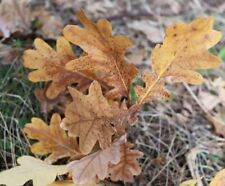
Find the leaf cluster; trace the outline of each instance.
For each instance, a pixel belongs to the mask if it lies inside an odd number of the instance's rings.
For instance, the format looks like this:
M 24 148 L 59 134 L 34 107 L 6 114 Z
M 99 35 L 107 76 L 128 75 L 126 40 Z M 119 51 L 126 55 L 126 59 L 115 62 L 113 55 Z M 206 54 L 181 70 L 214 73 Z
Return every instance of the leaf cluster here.
M 42 100 L 51 100 L 51 103 L 58 103 L 62 96 L 65 103 L 62 110 L 63 114 L 54 113 L 49 124 L 38 118 L 32 118 L 31 122 L 25 125 L 24 131 L 28 138 L 38 141 L 31 145 L 31 153 L 45 157 L 46 162 L 27 156 L 18 159 L 19 166 L 0 173 L 0 183 L 8 185 L 21 185 L 32 179 L 35 186 L 40 185 L 40 180 L 45 185 L 97 185 L 101 179 L 109 178 L 113 181 L 131 182 L 134 176 L 140 174 L 141 169 L 137 160 L 144 154 L 139 151 L 133 149 L 134 144 L 127 142 L 127 129 L 137 120 L 136 116 L 143 104 L 159 98 L 170 99 L 170 93 L 165 87 L 165 82 L 169 77 L 174 83 L 183 82 L 194 84 L 199 84 L 203 82 L 202 76 L 194 70 L 201 68 L 205 69 L 219 67 L 220 59 L 207 51 L 221 40 L 221 33 L 213 29 L 213 18 L 199 18 L 188 24 L 179 22 L 167 28 L 163 43 L 156 46 L 151 53 L 152 69 L 143 73 L 142 78 L 144 85 L 135 84 L 131 86 L 132 81 L 141 74 L 135 66 L 126 62 L 125 55 L 127 49 L 131 47 L 132 43 L 129 38 L 123 35 L 113 35 L 111 23 L 105 19 L 101 19 L 94 23 L 86 17 L 83 11 L 78 11 L 77 16 L 83 26 L 73 25 L 67 25 L 63 30 L 63 36 L 58 38 L 56 42 L 56 50 L 39 38 L 35 39 L 34 44 L 35 49 L 29 49 L 24 52 L 24 66 L 32 70 L 27 77 L 33 82 L 46 82 L 46 89 L 41 91 Z M 50 165 L 65 157 L 67 162 L 66 168 L 62 165 Z M 66 174 L 64 181 L 58 181 L 54 183 L 56 175 Z M 73 46 L 79 46 L 83 52 L 78 56 L 74 53 Z M 137 94 L 137 100 L 133 103 L 130 94 Z M 16 175 L 13 180 L 9 179 L 12 174 Z M 29 174 L 21 175 L 28 170 Z M 41 171 L 32 171 L 36 169 Z

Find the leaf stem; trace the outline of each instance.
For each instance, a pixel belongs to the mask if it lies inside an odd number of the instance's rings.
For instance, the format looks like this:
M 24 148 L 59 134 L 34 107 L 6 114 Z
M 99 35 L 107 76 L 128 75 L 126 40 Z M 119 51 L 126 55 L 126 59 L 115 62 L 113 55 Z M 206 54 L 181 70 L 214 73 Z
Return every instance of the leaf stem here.
M 146 98 L 150 93 L 155 86 L 161 79 L 164 74 L 170 66 L 172 62 L 172 59 L 171 62 L 167 64 L 167 66 L 161 71 L 156 79 L 147 90 L 143 96 L 138 100 L 137 104 L 141 106 L 144 102 L 144 101 Z

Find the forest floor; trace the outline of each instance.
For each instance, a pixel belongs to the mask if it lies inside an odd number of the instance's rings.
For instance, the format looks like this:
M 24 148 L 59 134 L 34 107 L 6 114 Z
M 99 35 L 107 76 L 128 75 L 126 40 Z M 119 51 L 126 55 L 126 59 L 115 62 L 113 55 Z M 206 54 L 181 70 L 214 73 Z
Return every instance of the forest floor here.
M 29 142 L 22 131 L 25 124 L 30 121 L 31 117 L 38 117 L 48 120 L 49 115 L 40 105 L 34 94 L 34 89 L 43 87 L 42 83 L 32 84 L 27 78 L 28 70 L 21 65 L 23 51 L 28 48 L 32 48 L 34 38 L 41 37 L 54 47 L 56 37 L 60 35 L 64 24 L 80 24 L 75 16 L 76 10 L 83 9 L 92 20 L 107 18 L 113 24 L 113 33 L 126 35 L 132 39 L 134 45 L 125 56 L 127 60 L 143 70 L 151 68 L 150 54 L 156 43 L 162 42 L 165 27 L 179 21 L 189 22 L 200 16 L 213 16 L 215 20 L 215 28 L 225 34 L 225 2 L 221 0 L 122 0 L 67 0 L 63 1 L 57 0 L 32 0 L 28 1 L 2 0 L 0 7 L 0 30 L 2 39 L 0 45 L 0 170 L 12 167 L 16 164 L 16 158 L 25 154 L 29 154 Z M 222 41 L 210 51 L 224 60 L 221 67 L 215 70 L 198 70 L 206 78 L 201 86 L 191 86 L 187 84 L 167 85 L 168 89 L 172 92 L 172 99 L 168 101 L 156 101 L 145 106 L 139 114 L 140 123 L 132 127 L 129 136 L 130 140 L 134 141 L 137 148 L 145 154 L 140 160 L 142 171 L 141 175 L 135 177 L 134 183 L 124 185 L 145 186 L 176 186 L 184 180 L 195 179 L 200 179 L 198 186 L 206 186 L 218 171 L 225 167 L 225 129 L 219 131 L 218 126 L 225 125 L 225 42 L 224 36 Z M 122 182 L 117 184 L 123 186 Z

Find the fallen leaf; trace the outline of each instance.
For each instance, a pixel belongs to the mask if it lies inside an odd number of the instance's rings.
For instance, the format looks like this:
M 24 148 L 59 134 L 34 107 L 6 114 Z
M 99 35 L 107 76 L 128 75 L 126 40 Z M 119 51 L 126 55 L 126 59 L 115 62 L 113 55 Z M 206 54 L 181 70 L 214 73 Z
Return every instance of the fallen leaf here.
M 60 129 L 61 118 L 59 114 L 53 114 L 52 119 L 51 117 L 50 125 L 48 125 L 40 119 L 38 118 L 32 118 L 32 122 L 25 125 L 24 131 L 30 139 L 35 139 L 39 141 L 40 142 L 34 143 L 31 147 L 31 151 L 35 154 L 41 155 L 45 155 L 50 154 L 46 159 L 47 162 L 52 163 L 56 162 L 58 159 L 66 157 L 74 157 L 79 154 L 78 150 L 78 145 L 75 138 L 67 136 L 66 132 L 61 128 Z
M 62 37 L 57 38 L 56 51 L 50 47 L 47 43 L 40 39 L 35 39 L 34 43 L 36 50 L 29 49 L 25 51 L 23 57 L 24 61 L 23 65 L 28 68 L 33 69 L 37 69 L 29 73 L 28 77 L 30 81 L 35 82 L 48 81 L 52 81 L 47 90 L 46 94 L 49 99 L 53 99 L 57 97 L 60 93 L 64 91 L 68 85 L 74 84 L 78 84 L 77 88 L 82 90 L 86 90 L 91 81 L 86 78 L 78 73 L 71 72 L 65 69 L 65 64 L 76 57 L 68 41 Z
M 123 110 L 119 109 L 119 108 L 109 104 L 106 98 L 102 94 L 101 88 L 98 82 L 94 81 L 90 86 L 88 95 L 84 95 L 77 90 L 73 88 L 69 88 L 69 91 L 74 101 L 66 107 L 65 117 L 61 125 L 63 129 L 68 130 L 68 134 L 75 137 L 79 135 L 79 143 L 80 151 L 84 154 L 89 154 L 98 140 L 101 149 L 105 149 L 111 145 L 111 141 L 112 135 L 116 132 L 115 127 L 120 121 L 120 116 L 122 119 Z
M 19 50 L 16 48 L 11 47 L 3 44 L 0 44 L 0 54 L 1 64 L 5 65 L 9 65 L 13 63 L 14 61 L 20 54 Z
M 77 59 L 70 61 L 66 66 L 67 69 L 84 73 L 85 75 L 114 88 L 107 93 L 107 97 L 115 98 L 123 96 L 129 97 L 129 90 L 130 84 L 132 80 L 137 74 L 137 70 L 135 66 L 130 64 L 125 63 L 124 56 L 125 51 L 130 48 L 132 44 L 130 40 L 126 36 L 120 35 L 112 36 L 112 27 L 110 23 L 105 19 L 100 19 L 96 24 L 91 22 L 86 16 L 83 11 L 78 11 L 77 16 L 81 22 L 84 26 L 84 28 L 74 25 L 68 25 L 64 28 L 63 33 L 66 39 L 82 48 L 82 49 L 88 54 Z
M 198 84 L 202 83 L 203 79 L 201 75 L 193 70 L 200 69 L 217 68 L 220 64 L 220 59 L 216 56 L 207 51 L 210 48 L 220 41 L 222 36 L 221 32 L 213 30 L 213 25 L 214 21 L 212 17 L 208 18 L 199 18 L 195 20 L 191 23 L 187 24 L 180 22 L 172 26 L 169 26 L 166 30 L 166 36 L 162 44 L 157 45 L 154 49 L 151 56 L 152 62 L 152 66 L 154 71 L 159 77 L 164 76 L 172 76 L 174 82 L 184 82 L 192 84 Z
M 225 169 L 223 169 L 219 171 L 213 179 L 209 185 L 210 186 L 224 186 L 225 184 Z
M 133 21 L 128 23 L 128 27 L 136 31 L 143 32 L 141 33 L 145 34 L 148 39 L 149 40 L 155 43 L 157 43 L 162 42 L 163 38 L 163 34 L 162 29 L 159 25 L 159 23 L 147 20 L 139 20 L 137 21 Z
M 54 99 L 48 99 L 46 95 L 46 90 L 44 89 L 36 89 L 34 92 L 34 93 L 40 104 L 40 110 L 41 112 L 46 114 L 49 113 L 54 110 L 60 113 L 64 113 L 65 111 L 66 105 L 67 105 L 72 101 L 70 96 L 69 96 L 66 94 L 61 94 L 57 97 Z
M 37 7 L 34 11 L 33 14 L 37 20 L 40 25 L 41 25 L 40 28 L 38 28 L 36 32 L 40 34 L 41 35 L 46 38 L 50 38 L 55 39 L 60 36 L 62 30 L 64 25 L 63 24 L 62 18 L 56 13 L 57 14 L 52 14 L 47 10 L 46 9 L 41 7 Z
M 11 33 L 13 33 L 17 31 L 23 32 L 25 31 L 29 31 L 30 24 L 32 19 L 31 12 L 29 6 L 29 0 L 19 0 L 21 1 L 13 0 L 2 0 L 0 3 L 0 33 L 1 31 L 4 39 L 9 37 Z
M 109 163 L 113 164 L 117 164 L 120 160 L 120 144 L 124 142 L 125 140 L 123 136 L 122 138 L 115 142 L 108 148 L 104 150 L 99 150 L 96 152 L 92 154 L 86 156 L 79 160 L 76 160 L 72 162 L 67 165 L 67 169 L 72 172 L 73 178 L 74 183 L 79 184 L 84 184 L 97 177 L 97 178 L 101 180 L 105 179 L 108 175 L 109 171 L 108 170 Z
M 57 181 L 47 186 L 101 186 L 94 180 L 93 180 L 85 184 L 76 184 L 72 182 L 74 181 L 70 180 L 67 180 L 63 181 Z
M 207 92 L 201 91 L 199 94 L 199 99 L 204 106 L 208 111 L 210 111 L 216 107 L 221 101 L 219 97 L 220 96 L 213 95 Z
M 212 83 L 213 87 L 216 88 L 220 88 L 225 87 L 225 80 L 224 80 L 220 77 L 216 78 Z
M 166 30 L 166 36 L 163 42 L 163 44 L 159 44 L 153 49 L 151 57 L 152 63 L 153 73 L 155 73 L 155 80 L 149 82 L 150 86 L 145 90 L 145 93 L 140 96 L 138 102 L 139 105 L 145 103 L 147 98 L 150 97 L 152 93 L 154 93 L 155 86 L 159 86 L 160 82 L 166 77 L 172 77 L 173 82 L 184 82 L 192 84 L 199 84 L 203 82 L 202 76 L 194 70 L 199 69 L 217 68 L 220 64 L 220 59 L 207 51 L 210 48 L 220 41 L 222 36 L 221 32 L 213 30 L 213 23 L 214 21 L 212 17 L 207 18 L 199 18 L 188 24 L 180 22 L 172 26 L 169 26 Z
M 121 180 L 127 182 L 131 182 L 133 181 L 133 177 L 134 175 L 138 175 L 141 173 L 141 169 L 138 162 L 137 163 L 137 159 L 144 155 L 143 154 L 143 153 L 137 150 L 131 150 L 131 149 L 133 146 L 133 144 L 129 143 L 125 143 L 121 145 L 120 150 L 120 159 L 119 163 L 115 164 L 110 167 L 110 172 L 111 176 L 110 176 L 113 181 L 116 181 Z
M 132 64 L 137 65 L 141 65 L 143 64 L 143 60 L 146 52 L 145 49 L 141 49 L 136 53 L 132 53 L 126 56 L 129 62 L 130 61 Z
M 180 184 L 180 186 L 196 186 L 197 182 L 197 180 L 196 179 L 192 179 L 192 180 L 185 181 Z
M 50 165 L 43 161 L 30 156 L 23 156 L 19 158 L 18 157 L 17 161 L 20 166 L 17 166 L 12 168 L 8 170 L 2 171 L 0 174 L 0 184 L 4 184 L 8 186 L 23 186 L 27 181 L 32 180 L 34 186 L 41 186 L 50 184 L 55 181 L 56 176 L 61 175 L 62 175 L 68 172 L 65 165 Z
M 157 78 L 155 74 L 152 73 L 152 74 L 145 72 L 142 77 L 143 82 L 144 80 L 145 85 L 144 87 L 140 86 L 136 86 L 135 89 L 135 91 L 138 97 L 145 97 L 144 101 L 142 102 L 144 103 L 152 101 L 153 99 L 160 98 L 168 99 L 170 98 L 170 94 L 164 87 L 164 83 L 165 83 L 163 79 L 162 79 L 155 84 L 154 85 L 154 81 L 155 83 Z M 151 89 L 151 93 L 146 92 L 150 89 Z M 153 86 L 152 88 L 150 87 Z M 145 95 L 146 94 L 148 95 Z
M 221 119 L 220 115 L 215 113 L 212 115 L 208 113 L 206 116 L 207 118 L 212 124 L 214 126 L 215 130 L 216 133 L 223 136 L 224 138 L 225 136 L 225 122 Z
M 224 107 L 225 105 L 225 80 L 224 80 L 220 77 L 218 78 L 216 78 L 212 83 L 214 90 L 215 91 L 217 92 L 218 96 L 218 97 L 220 101 L 223 105 Z

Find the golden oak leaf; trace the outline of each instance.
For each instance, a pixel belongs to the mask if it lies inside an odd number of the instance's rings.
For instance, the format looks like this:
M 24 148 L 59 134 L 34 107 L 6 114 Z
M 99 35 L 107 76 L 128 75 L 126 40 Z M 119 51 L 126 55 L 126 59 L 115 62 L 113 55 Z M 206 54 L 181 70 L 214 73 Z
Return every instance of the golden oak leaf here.
M 24 131 L 30 139 L 35 139 L 39 141 L 31 146 L 31 151 L 35 154 L 41 155 L 45 155 L 50 154 L 50 156 L 48 156 L 46 160 L 50 163 L 52 163 L 63 157 L 73 157 L 80 154 L 77 150 L 78 149 L 78 145 L 75 138 L 67 136 L 66 132 L 61 128 L 60 129 L 61 118 L 59 114 L 53 114 L 52 119 L 51 117 L 50 125 L 48 125 L 40 119 L 38 118 L 32 118 L 32 122 L 28 124 L 25 125 Z
M 216 174 L 216 175 L 211 182 L 209 186 L 224 186 L 225 184 L 225 169 L 224 169 L 220 171 Z
M 20 166 L 17 166 L 8 170 L 6 170 L 2 172 L 0 172 L 0 184 L 4 184 L 7 186 L 23 186 L 27 181 L 32 180 L 34 186 L 44 186 L 50 184 L 55 181 L 56 176 L 61 175 L 62 175 L 68 172 L 65 165 L 50 165 L 45 162 L 30 156 L 23 156 L 19 158 L 18 157 L 17 161 Z
M 79 160 L 74 160 L 76 161 L 71 162 L 67 165 L 67 169 L 72 172 L 73 178 L 73 182 L 77 184 L 84 184 L 96 178 L 96 177 L 101 180 L 105 179 L 108 175 L 109 173 L 108 169 L 109 167 L 109 163 L 113 164 L 117 164 L 120 160 L 120 144 L 124 142 L 125 140 L 125 136 L 122 136 L 119 140 L 113 143 L 110 147 L 103 150 L 99 150 L 96 152 L 86 156 Z
M 112 165 L 110 168 L 111 178 L 114 182 L 115 181 L 121 180 L 127 182 L 132 182 L 133 180 L 133 176 L 135 175 L 139 175 L 141 171 L 141 169 L 137 161 L 137 158 L 139 158 L 144 155 L 143 154 L 143 153 L 137 150 L 131 150 L 131 149 L 133 146 L 133 144 L 129 143 L 125 143 L 121 145 L 120 150 L 120 160 L 118 164 Z
M 155 82 L 157 78 L 155 74 L 152 73 L 152 74 L 145 72 L 142 77 L 142 79 L 145 83 L 145 87 L 144 88 L 141 86 L 137 86 L 135 87 L 135 91 L 138 97 L 142 97 L 141 96 L 146 94 L 148 89 L 152 86 L 154 86 L 151 89 L 151 93 L 148 93 L 145 97 L 144 103 L 147 102 L 152 101 L 154 99 L 159 98 L 163 98 L 168 99 L 170 97 L 170 93 L 164 88 L 164 81 L 163 79 L 159 80 L 155 85 L 154 82 Z
M 171 76 L 175 82 L 184 82 L 192 84 L 198 84 L 202 83 L 203 79 L 201 75 L 193 70 L 200 69 L 217 68 L 220 64 L 220 59 L 207 51 L 210 48 L 220 41 L 222 36 L 221 32 L 213 30 L 213 23 L 214 21 L 212 17 L 206 18 L 201 17 L 188 24 L 181 22 L 167 28 L 166 31 L 166 36 L 164 40 L 162 45 L 157 45 L 154 49 L 151 56 L 152 61 L 154 70 L 157 76 Z
M 66 39 L 82 48 L 87 54 L 66 64 L 66 68 L 70 70 L 81 72 L 92 78 L 113 88 L 112 90 L 107 93 L 107 96 L 114 98 L 120 96 L 127 96 L 128 98 L 129 89 L 131 81 L 135 76 L 137 74 L 137 70 L 134 65 L 129 64 L 125 63 L 124 54 L 127 49 L 131 47 L 132 43 L 126 36 L 120 35 L 112 36 L 112 27 L 110 23 L 106 19 L 102 19 L 98 20 L 96 24 L 90 21 L 86 16 L 83 11 L 78 11 L 77 16 L 81 22 L 84 26 L 84 28 L 74 25 L 68 25 L 64 28 L 63 33 Z
M 103 95 L 99 84 L 96 80 L 89 86 L 89 94 L 85 95 L 80 92 L 74 88 L 69 88 L 69 91 L 74 101 L 66 107 L 65 116 L 62 123 L 61 127 L 66 130 L 68 130 L 69 135 L 74 137 L 79 136 L 79 145 L 80 151 L 84 154 L 89 154 L 98 140 L 101 149 L 105 149 L 111 145 L 111 140 L 112 136 L 115 132 L 115 125 L 121 121 L 122 115 L 123 110 L 119 109 L 119 108 L 109 104 L 107 100 Z
M 194 70 L 199 69 L 217 68 L 220 64 L 220 59 L 207 51 L 212 47 L 221 40 L 221 33 L 213 29 L 213 23 L 214 21 L 212 17 L 207 18 L 199 18 L 188 24 L 181 22 L 167 28 L 166 31 L 166 36 L 162 44 L 157 45 L 153 50 L 151 57 L 153 70 L 156 78 L 152 82 L 152 78 L 150 78 L 149 86 L 145 89 L 144 94 L 141 95 L 138 101 L 140 105 L 153 96 L 151 95 L 155 93 L 156 86 L 161 87 L 160 89 L 163 89 L 162 78 L 170 76 L 174 82 L 184 82 L 192 84 L 199 84 L 203 82 L 202 76 Z M 164 92 L 161 90 L 160 94 Z
M 66 87 L 72 84 L 77 84 L 83 87 L 78 87 L 79 89 L 84 88 L 85 90 L 90 83 L 90 81 L 80 74 L 69 71 L 65 69 L 66 63 L 75 58 L 73 51 L 68 41 L 62 37 L 58 37 L 56 45 L 56 51 L 50 47 L 47 43 L 40 39 L 35 39 L 34 43 L 36 50 L 29 49 L 25 51 L 23 57 L 24 61 L 23 65 L 28 68 L 33 69 L 37 69 L 29 73 L 28 77 L 30 81 L 34 82 L 47 81 L 52 81 L 48 88 L 46 94 L 49 99 L 53 99 L 57 97 L 61 92 L 65 91 Z

